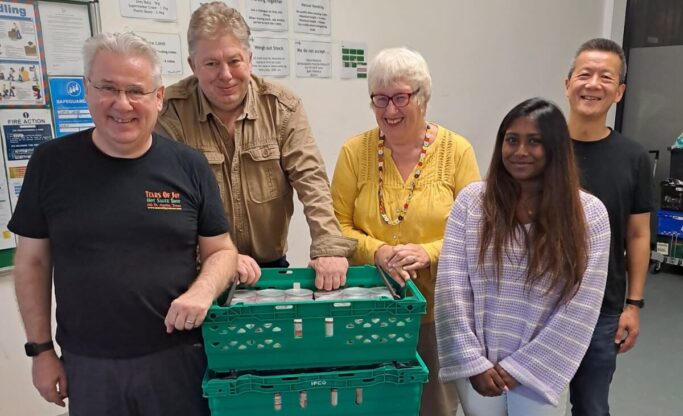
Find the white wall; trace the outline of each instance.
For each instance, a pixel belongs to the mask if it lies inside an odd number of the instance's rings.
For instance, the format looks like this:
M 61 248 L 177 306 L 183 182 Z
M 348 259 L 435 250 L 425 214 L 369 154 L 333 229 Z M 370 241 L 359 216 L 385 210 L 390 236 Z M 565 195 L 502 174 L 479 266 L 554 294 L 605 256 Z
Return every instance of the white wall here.
M 464 135 L 473 143 L 483 175 L 488 165 L 497 128 L 505 113 L 522 100 L 534 96 L 544 96 L 554 101 L 566 110 L 563 83 L 571 58 L 578 45 L 589 38 L 613 34 L 613 26 L 623 28 L 623 0 L 584 0 L 562 1 L 532 0 L 496 0 L 473 2 L 462 0 L 426 0 L 422 2 L 403 0 L 332 0 L 332 37 L 306 36 L 289 32 L 290 39 L 332 40 L 334 51 L 342 40 L 367 42 L 369 55 L 373 56 L 382 48 L 405 45 L 421 52 L 429 63 L 433 79 L 433 96 L 428 108 L 428 119 Z M 375 125 L 369 106 L 366 83 L 361 80 L 340 80 L 337 68 L 338 57 L 334 56 L 333 78 L 328 80 L 287 78 L 280 80 L 299 94 L 305 103 L 313 129 L 331 176 L 340 146 L 348 137 Z M 13 298 L 11 281 L 0 278 L 0 314 L 3 318 L 2 339 L 0 346 L 0 415 L 54 416 L 62 412 L 61 408 L 45 406 L 31 387 L 29 361 L 20 355 L 24 339 Z M 100 1 L 103 31 L 132 30 L 181 34 L 186 59 L 185 33 L 189 17 L 189 0 L 177 0 L 178 24 L 121 18 L 117 0 Z M 289 257 L 294 266 L 305 266 L 310 242 L 307 226 L 298 205 L 298 212 L 292 222 Z M 278 33 L 257 32 L 256 35 L 284 36 Z M 169 84 L 179 78 L 169 78 L 164 81 Z M 185 76 L 191 72 L 186 65 Z

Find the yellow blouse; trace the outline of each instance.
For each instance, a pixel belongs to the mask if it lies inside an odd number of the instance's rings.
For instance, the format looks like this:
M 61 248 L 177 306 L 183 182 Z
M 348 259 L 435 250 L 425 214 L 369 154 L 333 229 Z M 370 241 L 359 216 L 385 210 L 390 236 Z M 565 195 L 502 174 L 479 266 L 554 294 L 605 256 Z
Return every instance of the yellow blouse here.
M 437 266 L 447 219 L 453 202 L 459 191 L 469 183 L 479 180 L 480 176 L 473 148 L 465 138 L 438 125 L 438 130 L 434 142 L 428 147 L 425 161 L 404 219 L 399 225 L 388 225 L 380 217 L 378 197 L 378 171 L 377 148 L 379 137 L 379 128 L 367 131 L 348 140 L 343 146 L 337 161 L 331 187 L 335 213 L 340 223 L 343 235 L 358 240 L 357 248 L 351 259 L 352 264 L 374 264 L 374 253 L 381 245 L 421 244 L 430 257 L 429 269 L 420 270 L 415 283 L 428 301 L 428 313 L 423 322 L 433 321 L 433 300 Z M 385 208 L 390 219 L 396 218 L 408 195 L 413 180 L 414 170 L 404 182 L 391 156 L 391 150 L 385 146 L 384 153 L 385 166 L 383 175 Z

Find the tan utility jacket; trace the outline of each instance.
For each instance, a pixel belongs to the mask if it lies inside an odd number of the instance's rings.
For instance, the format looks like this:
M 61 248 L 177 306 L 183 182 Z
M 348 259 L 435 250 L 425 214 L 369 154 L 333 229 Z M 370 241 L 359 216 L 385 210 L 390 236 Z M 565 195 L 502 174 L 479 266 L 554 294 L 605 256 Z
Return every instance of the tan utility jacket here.
M 287 233 L 293 210 L 293 190 L 296 190 L 303 205 L 312 240 L 310 258 L 325 256 L 350 256 L 355 249 L 355 240 L 343 237 L 333 211 L 328 178 L 320 152 L 313 138 L 301 100 L 286 88 L 252 75 L 242 115 L 235 121 L 234 150 L 230 151 L 226 144 L 230 139 L 227 129 L 213 113 L 210 104 L 199 88 L 197 78 L 190 76 L 165 89 L 164 105 L 155 129 L 159 133 L 187 144 L 201 151 L 207 158 L 217 179 L 226 213 L 232 225 L 232 236 L 240 252 L 251 256 L 258 262 L 269 262 L 282 257 L 287 252 Z

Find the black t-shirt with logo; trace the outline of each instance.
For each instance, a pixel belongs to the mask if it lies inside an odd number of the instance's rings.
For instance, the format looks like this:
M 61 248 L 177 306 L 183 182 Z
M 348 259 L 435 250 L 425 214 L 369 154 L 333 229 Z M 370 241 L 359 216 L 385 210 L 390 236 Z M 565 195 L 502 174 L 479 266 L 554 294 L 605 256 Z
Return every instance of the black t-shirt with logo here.
M 611 245 L 606 288 L 602 308 L 602 313 L 615 314 L 622 312 L 626 291 L 626 262 L 624 252 L 626 245 L 626 232 L 629 215 L 653 211 L 653 181 L 650 161 L 647 153 L 643 146 L 615 131 L 611 131 L 607 137 L 601 140 L 592 142 L 572 141 L 581 177 L 581 184 L 588 191 L 600 199 L 606 207 L 610 221 L 611 231 Z
M 224 214 L 217 184 L 205 158 L 193 149 L 155 134 L 151 148 L 140 158 L 126 159 L 110 157 L 99 150 L 92 141 L 92 129 L 45 143 L 36 148 L 29 162 L 17 206 L 8 228 L 19 236 L 50 240 L 57 307 L 57 340 L 62 348 L 72 353 L 94 357 L 130 357 L 148 354 L 176 345 L 201 341 L 200 330 L 165 332 L 164 318 L 172 301 L 187 290 L 197 275 L 196 251 L 198 236 L 216 236 L 228 231 L 229 226 Z

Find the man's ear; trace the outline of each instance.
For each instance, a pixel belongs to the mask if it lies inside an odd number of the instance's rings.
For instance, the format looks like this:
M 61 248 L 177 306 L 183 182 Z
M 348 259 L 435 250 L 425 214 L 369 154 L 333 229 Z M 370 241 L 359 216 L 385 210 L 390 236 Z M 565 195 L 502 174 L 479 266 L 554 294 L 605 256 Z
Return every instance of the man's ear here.
M 617 93 L 615 97 L 614 103 L 619 103 L 622 99 L 625 92 L 626 86 L 626 84 L 625 83 L 621 83 L 618 87 Z
M 187 61 L 190 67 L 194 74 L 196 72 L 195 69 L 195 65 L 191 56 L 188 56 Z

